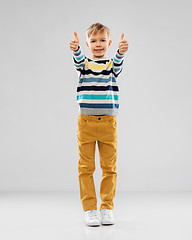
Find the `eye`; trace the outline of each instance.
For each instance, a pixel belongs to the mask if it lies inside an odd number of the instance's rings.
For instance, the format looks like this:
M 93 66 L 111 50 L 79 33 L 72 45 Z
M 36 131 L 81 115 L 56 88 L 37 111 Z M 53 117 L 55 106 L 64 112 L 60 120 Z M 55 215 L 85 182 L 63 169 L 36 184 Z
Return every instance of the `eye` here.
M 96 41 L 94 40 L 90 41 L 93 43 Z
M 102 40 L 100 41 L 105 42 L 105 40 Z

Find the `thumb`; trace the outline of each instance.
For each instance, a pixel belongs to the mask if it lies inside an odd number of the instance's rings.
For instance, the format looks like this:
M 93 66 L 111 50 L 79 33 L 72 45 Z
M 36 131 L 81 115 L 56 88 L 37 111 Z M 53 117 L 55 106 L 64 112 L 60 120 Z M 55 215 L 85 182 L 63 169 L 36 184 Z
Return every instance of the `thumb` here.
M 120 41 L 122 41 L 124 37 L 124 33 L 122 33 L 121 36 Z
M 74 32 L 75 40 L 79 41 L 79 39 L 77 33 L 78 32 Z

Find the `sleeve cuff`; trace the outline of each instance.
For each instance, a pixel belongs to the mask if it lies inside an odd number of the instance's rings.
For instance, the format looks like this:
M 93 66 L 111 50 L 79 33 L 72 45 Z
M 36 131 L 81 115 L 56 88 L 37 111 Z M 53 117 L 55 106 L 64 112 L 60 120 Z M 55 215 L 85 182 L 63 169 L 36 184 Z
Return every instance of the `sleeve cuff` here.
M 120 54 L 119 52 L 119 48 L 117 51 L 117 55 L 121 58 L 125 56 L 125 52 L 124 54 Z
M 78 55 L 76 54 L 80 53 L 80 46 L 77 47 L 79 48 L 75 51 L 73 51 L 73 54 Z

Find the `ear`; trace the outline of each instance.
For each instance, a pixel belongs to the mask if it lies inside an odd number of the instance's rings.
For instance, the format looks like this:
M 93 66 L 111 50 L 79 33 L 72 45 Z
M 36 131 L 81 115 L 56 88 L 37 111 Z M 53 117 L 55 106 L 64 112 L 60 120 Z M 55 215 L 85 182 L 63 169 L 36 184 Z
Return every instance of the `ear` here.
M 112 42 L 112 40 L 109 40 L 108 48 L 109 46 L 110 48 L 110 46 Z
M 90 49 L 89 46 L 88 42 L 86 42 L 86 44 L 88 48 L 89 49 Z

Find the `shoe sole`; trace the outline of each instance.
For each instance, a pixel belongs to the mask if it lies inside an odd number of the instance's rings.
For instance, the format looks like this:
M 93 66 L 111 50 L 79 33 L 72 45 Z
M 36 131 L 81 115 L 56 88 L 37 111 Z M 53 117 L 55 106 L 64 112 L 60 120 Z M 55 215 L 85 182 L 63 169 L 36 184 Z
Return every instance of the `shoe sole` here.
M 114 225 L 116 223 L 101 223 L 101 225 L 107 225 L 105 226 L 110 225 Z
M 100 226 L 100 222 L 95 223 L 97 222 L 93 223 L 89 223 L 85 221 L 85 225 L 89 226 L 94 227 Z
M 101 225 L 99 224 L 86 224 L 87 226 L 92 227 L 97 227 Z
M 113 221 L 109 221 L 111 220 L 107 221 L 108 220 L 102 221 L 101 219 L 101 225 L 114 225 L 116 223 Z

